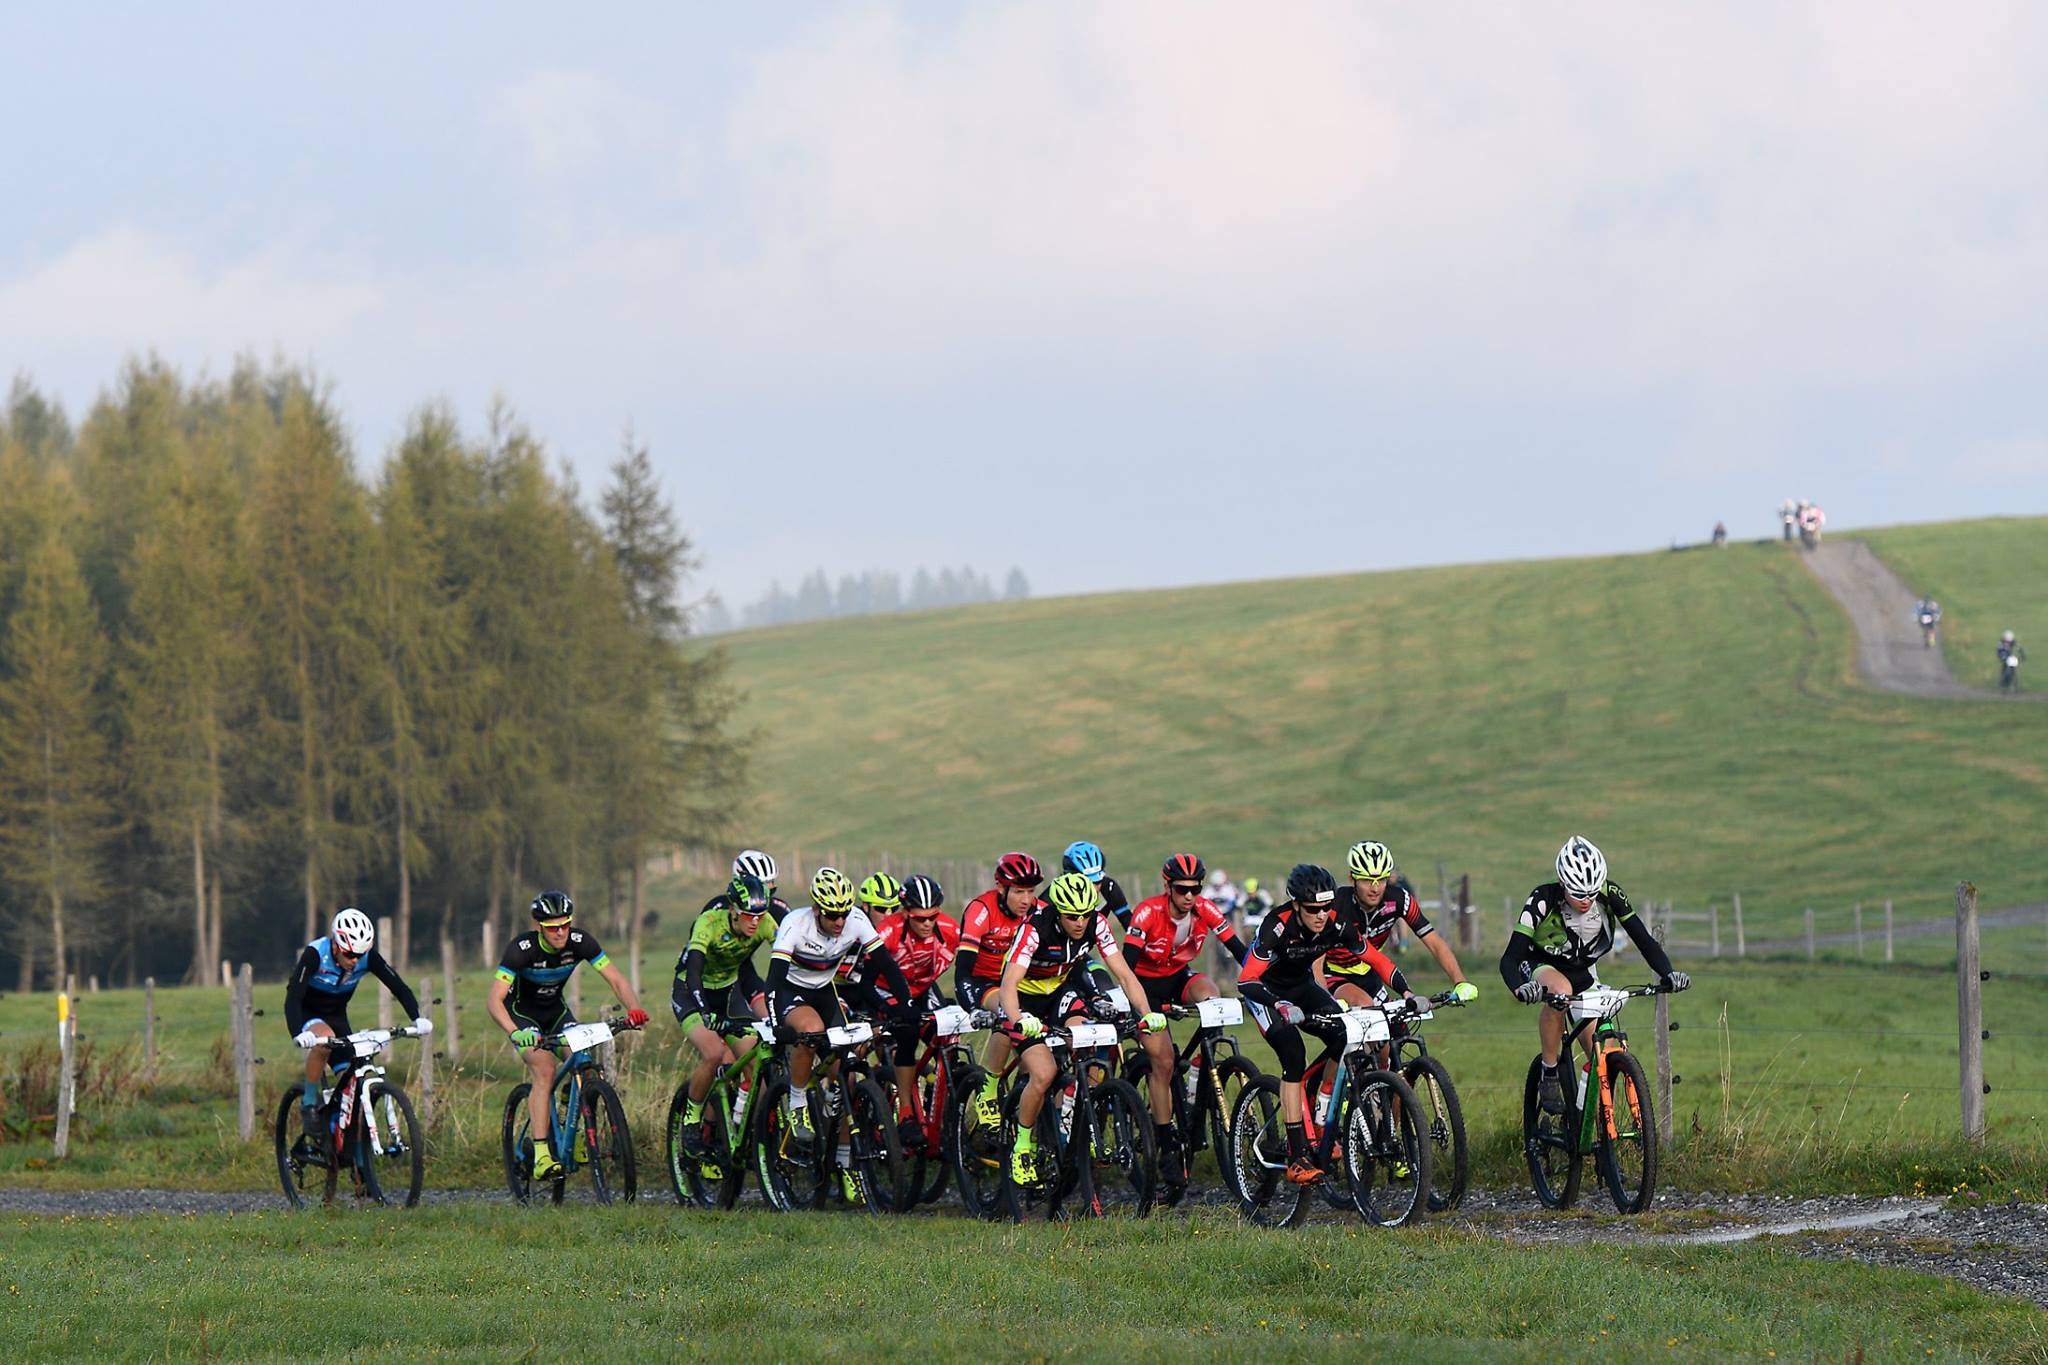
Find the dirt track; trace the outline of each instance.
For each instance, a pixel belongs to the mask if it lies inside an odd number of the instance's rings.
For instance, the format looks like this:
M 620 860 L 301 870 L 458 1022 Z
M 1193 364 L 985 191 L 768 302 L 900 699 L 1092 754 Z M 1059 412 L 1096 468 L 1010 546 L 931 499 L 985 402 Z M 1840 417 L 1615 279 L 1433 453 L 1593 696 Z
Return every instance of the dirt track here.
M 1968 687 L 1954 680 L 1940 648 L 1926 648 L 1912 612 L 1919 596 L 1862 542 L 1836 539 L 1802 555 L 1809 569 L 1846 610 L 1856 631 L 1858 671 L 1865 682 L 1879 689 L 1923 697 L 2012 700 L 1993 690 Z M 2040 700 L 2044 694 L 2020 693 L 2018 700 Z

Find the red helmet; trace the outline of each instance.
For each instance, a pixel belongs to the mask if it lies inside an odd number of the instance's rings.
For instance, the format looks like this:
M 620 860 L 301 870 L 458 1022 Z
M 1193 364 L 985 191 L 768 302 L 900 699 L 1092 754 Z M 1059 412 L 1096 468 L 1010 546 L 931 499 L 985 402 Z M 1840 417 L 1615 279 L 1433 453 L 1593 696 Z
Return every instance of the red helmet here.
M 1162 877 L 1165 882 L 1199 882 L 1203 880 L 1207 869 L 1199 856 L 1191 853 L 1176 853 L 1168 857 L 1162 867 Z
M 1043 872 L 1037 860 L 1026 852 L 1008 852 L 998 860 L 995 870 L 995 880 L 999 886 L 1020 887 L 1035 887 L 1044 880 Z

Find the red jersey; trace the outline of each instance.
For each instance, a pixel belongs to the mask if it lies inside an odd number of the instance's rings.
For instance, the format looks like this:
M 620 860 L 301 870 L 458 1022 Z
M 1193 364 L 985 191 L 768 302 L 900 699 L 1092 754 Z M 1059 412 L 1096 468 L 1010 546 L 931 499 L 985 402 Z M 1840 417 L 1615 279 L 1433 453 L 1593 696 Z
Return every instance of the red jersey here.
M 906 977 L 914 995 L 922 995 L 933 987 L 939 978 L 952 963 L 961 943 L 960 926 L 943 912 L 934 919 L 935 933 L 928 937 L 920 937 L 909 930 L 907 914 L 899 912 L 885 916 L 878 927 L 885 947 L 894 957 Z
M 1141 901 L 1132 911 L 1124 947 L 1139 977 L 1158 978 L 1169 976 L 1189 966 L 1204 947 L 1212 931 L 1225 942 L 1236 940 L 1234 930 L 1224 912 L 1206 897 L 1197 897 L 1188 916 L 1176 919 L 1165 894 Z
M 978 955 L 972 974 L 974 980 L 1000 981 L 1005 960 L 1019 931 L 1028 917 L 1012 917 L 1001 907 L 1002 889 L 996 888 L 982 893 L 969 903 L 963 916 L 959 949 L 976 951 Z

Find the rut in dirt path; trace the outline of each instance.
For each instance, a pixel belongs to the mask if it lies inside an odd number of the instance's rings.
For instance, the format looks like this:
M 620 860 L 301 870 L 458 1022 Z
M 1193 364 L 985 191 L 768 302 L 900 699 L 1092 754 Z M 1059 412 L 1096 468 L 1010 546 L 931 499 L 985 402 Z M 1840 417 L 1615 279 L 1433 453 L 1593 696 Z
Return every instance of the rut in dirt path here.
M 1802 554 L 1808 568 L 1846 610 L 1858 635 L 1857 666 L 1863 681 L 1879 689 L 1921 697 L 2011 700 L 1994 690 L 1969 687 L 1954 680 L 1940 648 L 1925 647 L 1913 611 L 1918 595 L 1862 542 L 1835 539 Z M 2044 694 L 2020 693 L 2018 700 L 2041 700 Z

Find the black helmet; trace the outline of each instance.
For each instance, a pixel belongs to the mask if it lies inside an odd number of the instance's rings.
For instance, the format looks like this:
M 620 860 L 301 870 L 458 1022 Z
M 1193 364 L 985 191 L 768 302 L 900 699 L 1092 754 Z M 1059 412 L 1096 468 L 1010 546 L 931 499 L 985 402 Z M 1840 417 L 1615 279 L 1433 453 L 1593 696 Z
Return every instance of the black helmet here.
M 726 896 L 728 910 L 746 913 L 759 913 L 766 910 L 770 903 L 769 893 L 760 879 L 751 873 L 742 873 L 734 876 L 727 889 Z
M 1304 863 L 1295 866 L 1287 877 L 1286 888 L 1290 900 L 1298 906 L 1313 908 L 1327 908 L 1335 901 L 1336 885 L 1332 873 L 1322 866 Z
M 574 906 L 572 900 L 565 891 L 551 889 L 542 892 L 533 901 L 530 908 L 532 919 L 542 923 L 565 920 L 574 917 Z
M 905 909 L 935 910 L 941 907 L 944 902 L 944 890 L 936 879 L 927 875 L 917 874 L 903 884 L 902 903 Z

